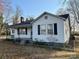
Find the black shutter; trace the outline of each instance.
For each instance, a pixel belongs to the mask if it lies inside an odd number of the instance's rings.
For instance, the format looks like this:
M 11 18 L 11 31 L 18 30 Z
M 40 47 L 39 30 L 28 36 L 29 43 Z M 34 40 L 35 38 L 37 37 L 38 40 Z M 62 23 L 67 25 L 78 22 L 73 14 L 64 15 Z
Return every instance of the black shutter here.
M 57 35 L 57 23 L 54 23 L 54 34 Z
M 17 30 L 17 34 L 19 35 L 20 34 L 19 31 L 19 27 Z
M 25 29 L 26 31 L 26 36 L 27 34 L 27 28 Z
M 40 35 L 40 25 L 38 25 L 38 35 Z

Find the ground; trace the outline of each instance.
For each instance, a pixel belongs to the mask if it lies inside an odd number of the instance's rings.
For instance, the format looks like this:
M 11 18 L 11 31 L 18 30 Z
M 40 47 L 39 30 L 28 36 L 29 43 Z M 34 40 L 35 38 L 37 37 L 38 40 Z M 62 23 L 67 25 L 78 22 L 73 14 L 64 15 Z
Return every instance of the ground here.
M 0 57 L 1 59 L 52 59 L 53 58 L 53 59 L 70 59 L 72 57 L 76 56 L 76 52 L 74 51 L 73 53 L 72 51 L 56 50 L 55 49 L 45 48 L 45 47 L 32 46 L 32 45 L 19 45 L 19 44 L 15 44 L 11 42 L 5 41 L 2 40 L 0 41 Z M 78 51 L 77 51 L 78 52 Z M 78 53 L 77 54 L 78 54 Z

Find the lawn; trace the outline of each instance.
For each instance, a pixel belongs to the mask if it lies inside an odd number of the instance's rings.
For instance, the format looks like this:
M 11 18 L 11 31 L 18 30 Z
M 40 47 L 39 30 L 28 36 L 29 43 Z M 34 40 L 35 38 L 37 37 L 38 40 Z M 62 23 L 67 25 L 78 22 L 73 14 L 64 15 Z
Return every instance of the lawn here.
M 43 47 L 45 48 L 41 47 L 40 47 L 33 45 L 34 46 L 30 45 L 23 45 L 15 44 L 11 42 L 7 41 L 0 41 L 0 58 L 3 59 L 53 59 L 51 58 L 56 59 L 69 59 L 71 57 L 76 55 L 76 53 L 75 52 L 71 52 L 62 50 L 58 50 L 47 48 Z

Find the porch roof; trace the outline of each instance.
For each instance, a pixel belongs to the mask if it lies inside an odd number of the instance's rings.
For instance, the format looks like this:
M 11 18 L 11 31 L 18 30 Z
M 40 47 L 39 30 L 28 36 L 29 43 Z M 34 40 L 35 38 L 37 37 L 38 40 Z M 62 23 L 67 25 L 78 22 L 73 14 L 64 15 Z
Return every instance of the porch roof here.
M 32 26 L 31 21 L 23 21 L 23 22 L 12 25 L 9 26 L 9 28 L 14 28 L 25 27 L 31 27 Z

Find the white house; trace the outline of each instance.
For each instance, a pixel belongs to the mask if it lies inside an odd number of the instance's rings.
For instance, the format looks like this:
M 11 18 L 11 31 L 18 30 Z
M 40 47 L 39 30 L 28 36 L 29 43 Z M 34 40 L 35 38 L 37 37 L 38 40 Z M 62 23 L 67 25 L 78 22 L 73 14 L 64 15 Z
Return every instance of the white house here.
M 11 31 L 11 35 L 13 35 L 15 39 L 16 38 L 23 38 L 27 40 L 28 38 L 28 40 L 31 39 L 33 41 L 43 42 L 47 42 L 62 43 L 68 43 L 69 42 L 70 34 L 70 24 L 69 15 L 68 14 L 62 15 L 54 15 L 50 13 L 46 12 L 45 12 L 39 16 L 33 21 L 28 23 L 29 22 L 24 22 L 23 24 L 23 22 L 18 24 L 12 25 L 10 27 Z
M 22 23 L 13 24 L 15 25 L 10 25 L 10 28 L 11 38 L 17 40 L 15 39 L 27 40 L 31 40 L 32 36 L 31 34 L 32 32 L 31 33 L 32 26 L 31 21 L 24 21 L 26 22 L 22 21 L 20 22 Z

